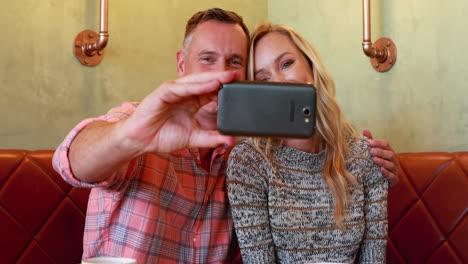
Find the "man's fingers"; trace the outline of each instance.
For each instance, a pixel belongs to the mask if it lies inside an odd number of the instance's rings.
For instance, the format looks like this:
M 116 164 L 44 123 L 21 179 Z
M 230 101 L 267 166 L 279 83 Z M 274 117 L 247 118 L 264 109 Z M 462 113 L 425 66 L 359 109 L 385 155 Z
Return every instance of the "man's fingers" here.
M 391 172 L 395 174 L 396 172 L 396 168 L 394 163 L 390 161 L 376 157 L 373 157 L 373 162 L 378 165 L 385 168 L 386 169 Z
M 387 150 L 379 148 L 371 148 L 370 150 L 370 154 L 375 157 L 378 157 L 387 160 L 394 160 L 394 152 L 390 150 Z
M 219 87 L 220 83 L 215 80 L 201 83 L 185 83 L 167 82 L 161 87 L 157 90 L 160 99 L 165 102 L 171 104 L 180 102 L 186 99 L 194 96 L 199 97 L 200 103 L 205 104 L 212 100 L 216 99 L 217 91 Z
M 224 144 L 231 145 L 235 145 L 235 138 L 231 136 L 226 136 L 221 134 L 215 130 L 202 130 L 198 129 L 192 132 L 190 139 L 188 148 L 213 148 Z
M 165 103 L 172 104 L 181 102 L 186 99 L 196 97 L 199 101 L 200 105 L 206 104 L 212 101 L 216 101 L 217 97 L 216 97 L 221 83 L 227 83 L 239 78 L 241 73 L 230 71 L 226 71 L 224 72 L 209 72 L 190 75 L 171 81 L 167 81 L 160 86 L 149 99 L 149 100 L 156 104 L 158 99 Z
M 370 139 L 373 139 L 373 137 L 369 129 L 364 129 L 363 134 L 364 136 Z
M 381 166 L 381 170 L 383 175 L 389 180 L 390 186 L 394 186 L 399 180 L 399 162 L 393 150 L 389 144 L 386 140 L 369 140 L 369 143 L 371 146 L 370 154 L 373 156 L 373 160 L 375 164 Z
M 374 157 L 373 159 L 374 163 L 380 166 L 380 170 L 383 176 L 389 181 L 390 187 L 392 187 L 398 183 L 399 179 L 399 173 L 397 163 L 390 162 L 382 159 L 380 158 Z
M 176 83 L 199 83 L 208 82 L 214 80 L 216 80 L 221 83 L 227 83 L 240 78 L 240 74 L 239 72 L 229 71 L 225 71 L 223 72 L 210 72 L 198 73 L 190 75 L 185 76 L 175 80 Z
M 383 167 L 381 167 L 381 172 L 384 177 L 388 180 L 390 187 L 392 187 L 396 185 L 398 183 L 399 179 L 394 173 L 392 173 Z
M 389 144 L 388 141 L 385 140 L 373 139 L 368 141 L 371 147 L 375 148 L 379 148 L 392 151 L 393 153 L 393 150 Z

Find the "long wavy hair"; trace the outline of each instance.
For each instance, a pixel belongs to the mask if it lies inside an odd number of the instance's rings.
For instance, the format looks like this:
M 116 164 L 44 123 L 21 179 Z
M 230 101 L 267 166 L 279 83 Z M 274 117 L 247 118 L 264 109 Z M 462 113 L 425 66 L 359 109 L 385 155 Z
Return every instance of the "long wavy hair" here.
M 313 78 L 317 92 L 316 131 L 320 140 L 325 144 L 328 151 L 324 168 L 324 176 L 335 202 L 335 221 L 338 227 L 344 229 L 343 223 L 351 198 L 350 186 L 356 186 L 357 182 L 356 178 L 346 169 L 345 158 L 349 151 L 349 145 L 348 140 L 356 138 L 357 134 L 351 124 L 347 121 L 335 99 L 335 85 L 332 78 L 315 49 L 307 40 L 294 30 L 284 25 L 272 25 L 269 23 L 264 23 L 256 27 L 252 36 L 250 46 L 249 57 L 248 78 L 254 80 L 255 55 L 254 54 L 257 42 L 268 33 L 275 32 L 285 35 L 293 42 L 307 60 L 312 70 Z M 275 161 L 272 150 L 282 145 L 282 140 L 275 138 L 248 138 L 252 145 L 264 156 L 271 166 L 273 174 L 277 173 L 274 165 Z

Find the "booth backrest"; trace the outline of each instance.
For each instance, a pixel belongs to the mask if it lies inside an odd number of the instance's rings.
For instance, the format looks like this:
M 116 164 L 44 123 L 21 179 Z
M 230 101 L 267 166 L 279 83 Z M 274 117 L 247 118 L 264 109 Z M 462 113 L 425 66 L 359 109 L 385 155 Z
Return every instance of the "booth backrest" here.
M 90 190 L 74 188 L 64 182 L 51 166 L 53 151 L 0 150 L 0 249 L 1 263 L 79 263 L 81 259 L 83 234 L 87 201 Z M 390 189 L 388 204 L 389 220 L 389 234 L 387 252 L 387 263 L 468 263 L 468 152 L 461 153 L 409 153 L 397 154 L 401 164 L 400 183 Z
M 89 190 L 75 188 L 66 183 L 62 179 L 53 169 L 51 163 L 53 151 L 49 150 L 36 151 L 12 150 L 0 150 L 0 263 L 71 263 L 76 264 L 81 262 L 83 233 Z
M 387 263 L 468 263 L 468 151 L 458 153 L 411 153 L 397 154 L 401 167 L 401 181 L 394 187 L 390 189 L 388 202 L 389 224 L 389 236 L 387 250 Z

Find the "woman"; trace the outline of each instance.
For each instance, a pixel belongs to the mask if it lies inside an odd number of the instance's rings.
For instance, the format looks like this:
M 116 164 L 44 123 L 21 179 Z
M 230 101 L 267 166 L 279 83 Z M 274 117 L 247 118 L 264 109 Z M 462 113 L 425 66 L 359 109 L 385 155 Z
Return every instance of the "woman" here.
M 385 262 L 385 255 L 387 231 L 387 200 L 388 183 L 371 159 L 368 141 L 358 135 L 343 115 L 335 99 L 334 83 L 313 47 L 295 31 L 285 26 L 265 24 L 256 29 L 253 34 L 250 48 L 249 79 L 278 82 L 312 83 L 317 90 L 316 132 L 312 138 L 302 139 L 251 138 L 236 146 L 231 153 L 227 171 L 228 194 L 237 235 L 244 263 L 346 263 L 359 262 L 380 263 Z

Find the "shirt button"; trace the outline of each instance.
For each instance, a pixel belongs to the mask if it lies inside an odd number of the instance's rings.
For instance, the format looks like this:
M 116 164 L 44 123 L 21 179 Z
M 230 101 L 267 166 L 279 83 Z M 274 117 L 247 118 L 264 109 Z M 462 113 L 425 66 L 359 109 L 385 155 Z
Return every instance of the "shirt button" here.
M 195 238 L 193 238 L 193 241 L 196 242 L 198 240 Z

